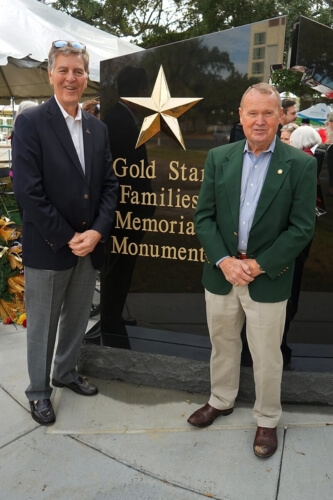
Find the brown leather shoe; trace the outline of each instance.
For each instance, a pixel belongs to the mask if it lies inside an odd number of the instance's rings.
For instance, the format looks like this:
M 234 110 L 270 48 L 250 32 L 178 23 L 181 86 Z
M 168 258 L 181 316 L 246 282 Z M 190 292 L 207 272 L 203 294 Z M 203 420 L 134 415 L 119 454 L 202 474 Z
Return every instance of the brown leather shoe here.
M 196 411 L 188 418 L 187 422 L 197 427 L 205 427 L 211 425 L 218 416 L 227 416 L 233 412 L 233 408 L 222 410 L 216 409 L 207 403 L 206 405 Z
M 260 427 L 258 426 L 256 434 L 253 445 L 253 449 L 256 456 L 262 458 L 267 458 L 273 455 L 277 448 L 277 428 L 272 428 Z

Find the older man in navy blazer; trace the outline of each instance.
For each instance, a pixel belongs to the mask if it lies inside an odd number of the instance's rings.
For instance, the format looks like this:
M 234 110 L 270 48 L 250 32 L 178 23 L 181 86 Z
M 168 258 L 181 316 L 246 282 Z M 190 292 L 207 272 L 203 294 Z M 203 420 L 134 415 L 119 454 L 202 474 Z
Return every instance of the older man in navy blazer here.
M 30 404 L 32 417 L 40 424 L 48 424 L 56 421 L 50 398 L 52 390 L 50 383 L 51 364 L 54 353 L 57 329 L 59 328 L 57 346 L 54 358 L 52 385 L 58 387 L 66 387 L 79 394 L 89 396 L 98 393 L 97 388 L 77 373 L 76 364 L 89 317 L 96 279 L 96 274 L 103 261 L 103 242 L 108 237 L 113 221 L 117 199 L 118 183 L 112 168 L 107 127 L 100 121 L 80 108 L 79 101 L 87 85 L 89 58 L 85 46 L 80 43 L 59 40 L 53 43 L 49 55 L 49 78 L 54 90 L 54 96 L 44 104 L 26 111 L 17 118 L 13 149 L 14 192 L 23 210 L 22 230 L 23 258 L 25 268 L 25 294 L 27 318 L 28 368 L 30 383 L 26 391 Z

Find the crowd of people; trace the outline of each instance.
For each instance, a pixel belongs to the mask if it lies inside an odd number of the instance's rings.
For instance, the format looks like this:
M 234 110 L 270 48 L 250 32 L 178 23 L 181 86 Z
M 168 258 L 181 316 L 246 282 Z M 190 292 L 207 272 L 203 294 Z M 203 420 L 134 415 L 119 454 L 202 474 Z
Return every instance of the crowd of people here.
M 255 402 L 252 414 L 258 425 L 252 449 L 257 457 L 266 458 L 274 454 L 278 446 L 276 429 L 281 416 L 281 378 L 286 355 L 282 350 L 290 322 L 297 311 L 301 274 L 298 265 L 301 254 L 309 249 L 314 232 L 318 171 L 315 149 L 323 140 L 309 125 L 296 126 L 297 113 L 295 101 L 282 100 L 275 88 L 265 83 L 250 86 L 242 97 L 239 110 L 240 121 L 231 143 L 210 150 L 205 163 L 205 173 L 194 217 L 195 229 L 206 255 L 203 271 L 208 329 L 212 345 L 211 366 L 211 395 L 207 404 L 188 417 L 189 424 L 200 427 L 211 425 L 217 417 L 232 414 L 238 391 L 242 348 L 241 332 L 246 321 L 246 336 L 255 379 Z M 99 100 L 79 104 L 88 79 L 89 57 L 85 46 L 78 42 L 58 40 L 52 44 L 49 54 L 48 74 L 55 95 L 42 105 L 28 107 L 17 116 L 12 142 L 14 190 L 22 213 L 23 257 L 25 277 L 29 384 L 26 391 L 33 419 L 43 425 L 53 423 L 56 417 L 50 399 L 53 387 L 65 387 L 85 397 L 97 394 L 97 387 L 79 374 L 76 365 L 89 317 L 97 271 L 102 265 L 117 206 L 118 182 L 113 170 L 110 150 L 111 132 L 100 118 Z M 325 140 L 333 142 L 333 115 L 328 117 Z M 132 110 L 117 103 L 118 110 L 130 124 Z M 127 292 L 127 287 L 123 292 L 122 305 Z

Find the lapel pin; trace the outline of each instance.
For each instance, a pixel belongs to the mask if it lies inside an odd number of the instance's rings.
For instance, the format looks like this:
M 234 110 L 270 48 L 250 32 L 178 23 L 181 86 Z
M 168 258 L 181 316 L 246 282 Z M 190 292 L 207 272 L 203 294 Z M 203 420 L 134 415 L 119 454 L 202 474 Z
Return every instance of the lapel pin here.
M 284 172 L 282 171 L 284 170 L 280 169 L 276 172 L 280 175 Z
M 87 134 L 90 134 L 90 130 L 88 128 L 86 131 Z

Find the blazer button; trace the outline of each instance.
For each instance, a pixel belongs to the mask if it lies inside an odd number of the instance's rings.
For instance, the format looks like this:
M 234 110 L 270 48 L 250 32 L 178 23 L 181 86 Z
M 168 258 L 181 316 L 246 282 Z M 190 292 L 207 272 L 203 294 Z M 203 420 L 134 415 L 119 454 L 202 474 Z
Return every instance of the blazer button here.
M 81 224 L 82 226 L 86 226 L 87 224 L 86 220 L 85 222 L 84 220 Z
M 84 194 L 83 198 L 85 199 L 89 199 L 89 195 L 88 194 Z
M 235 232 L 233 233 L 236 238 L 238 235 L 238 234 L 239 233 Z

